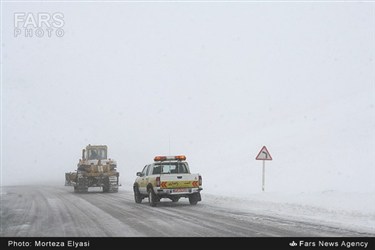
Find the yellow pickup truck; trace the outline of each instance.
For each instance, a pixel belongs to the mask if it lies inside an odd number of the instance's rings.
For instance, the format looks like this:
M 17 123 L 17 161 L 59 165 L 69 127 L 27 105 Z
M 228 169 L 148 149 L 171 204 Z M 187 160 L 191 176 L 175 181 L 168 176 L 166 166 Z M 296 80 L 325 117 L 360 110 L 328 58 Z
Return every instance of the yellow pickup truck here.
M 196 205 L 201 199 L 200 193 L 202 189 L 202 178 L 200 174 L 190 174 L 189 166 L 184 155 L 177 156 L 156 156 L 153 163 L 146 165 L 141 172 L 137 172 L 137 177 L 133 186 L 135 202 L 140 204 L 144 198 L 148 197 L 149 204 L 152 206 L 156 206 L 160 199 L 164 198 L 168 198 L 175 202 L 177 202 L 182 197 L 188 198 L 191 205 Z

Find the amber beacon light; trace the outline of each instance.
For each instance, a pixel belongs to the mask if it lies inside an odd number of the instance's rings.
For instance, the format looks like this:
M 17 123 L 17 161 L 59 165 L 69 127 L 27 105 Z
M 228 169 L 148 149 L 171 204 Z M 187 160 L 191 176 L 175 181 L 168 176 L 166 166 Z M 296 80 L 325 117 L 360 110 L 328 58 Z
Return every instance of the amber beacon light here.
M 159 161 L 174 160 L 182 161 L 186 160 L 186 156 L 184 155 L 180 155 L 176 156 L 156 156 L 154 159 L 154 161 Z

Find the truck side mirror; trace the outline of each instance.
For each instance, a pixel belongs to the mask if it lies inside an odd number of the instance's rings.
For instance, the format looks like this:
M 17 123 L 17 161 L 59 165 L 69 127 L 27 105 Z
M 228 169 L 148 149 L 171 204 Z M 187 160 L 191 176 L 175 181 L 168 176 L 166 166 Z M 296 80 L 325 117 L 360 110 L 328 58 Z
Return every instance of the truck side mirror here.
M 136 175 L 137 176 L 141 177 L 142 175 L 142 173 L 141 172 L 137 172 Z

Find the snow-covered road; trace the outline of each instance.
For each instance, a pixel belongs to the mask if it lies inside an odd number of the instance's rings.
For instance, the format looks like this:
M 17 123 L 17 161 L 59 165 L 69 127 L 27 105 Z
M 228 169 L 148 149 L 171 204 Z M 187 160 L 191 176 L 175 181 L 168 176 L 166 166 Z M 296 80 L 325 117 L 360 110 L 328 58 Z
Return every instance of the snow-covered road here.
M 242 209 L 235 209 L 236 205 L 224 206 L 226 201 L 221 198 L 202 194 L 203 201 L 194 206 L 189 205 L 188 199 L 181 199 L 177 204 L 165 199 L 156 207 L 150 207 L 145 199 L 142 204 L 136 204 L 133 199 L 133 194 L 130 190 L 120 189 L 119 193 L 103 193 L 97 189 L 86 194 L 75 194 L 72 187 L 34 186 L 13 186 L 11 187 L 2 187 L 1 202 L 1 227 L 0 236 L 41 237 L 55 236 L 70 237 L 96 237 L 100 236 L 123 237 L 142 236 L 169 237 L 189 236 L 196 237 L 237 237 L 288 236 L 292 237 L 307 236 L 375 236 L 374 232 L 330 225 L 313 222 L 275 214 L 258 214 L 251 210 Z M 235 199 L 228 199 L 228 202 L 242 202 Z M 237 204 L 239 208 L 244 207 L 243 204 Z

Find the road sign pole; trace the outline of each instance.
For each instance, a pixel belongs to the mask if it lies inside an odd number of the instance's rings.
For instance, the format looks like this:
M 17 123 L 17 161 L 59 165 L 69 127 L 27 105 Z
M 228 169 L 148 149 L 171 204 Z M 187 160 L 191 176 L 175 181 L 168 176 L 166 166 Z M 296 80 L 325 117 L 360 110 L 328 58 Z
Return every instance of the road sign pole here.
M 263 146 L 259 153 L 258 154 L 255 159 L 258 160 L 263 160 L 262 178 L 262 190 L 264 193 L 265 189 L 265 161 L 268 160 L 272 160 L 272 158 L 266 146 Z
M 265 160 L 263 160 L 263 167 L 262 182 L 262 190 L 264 193 L 265 189 Z

